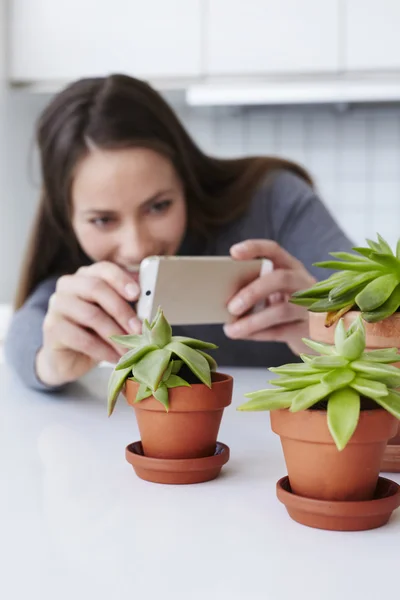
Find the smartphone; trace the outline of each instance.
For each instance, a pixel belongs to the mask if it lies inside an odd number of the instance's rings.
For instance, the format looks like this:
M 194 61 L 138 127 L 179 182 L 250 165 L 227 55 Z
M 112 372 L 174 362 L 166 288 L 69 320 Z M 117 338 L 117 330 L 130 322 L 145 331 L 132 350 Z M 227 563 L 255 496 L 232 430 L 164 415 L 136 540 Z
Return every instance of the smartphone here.
M 194 257 L 178 256 L 152 256 L 143 260 L 140 266 L 139 279 L 141 294 L 137 304 L 137 314 L 140 319 L 151 321 L 154 317 L 159 306 L 163 309 L 164 314 L 171 325 L 219 324 L 232 322 L 234 319 L 227 309 L 228 302 L 238 291 L 265 272 L 272 270 L 272 262 L 266 259 L 257 259 L 245 261 L 237 261 L 225 256 L 198 256 Z

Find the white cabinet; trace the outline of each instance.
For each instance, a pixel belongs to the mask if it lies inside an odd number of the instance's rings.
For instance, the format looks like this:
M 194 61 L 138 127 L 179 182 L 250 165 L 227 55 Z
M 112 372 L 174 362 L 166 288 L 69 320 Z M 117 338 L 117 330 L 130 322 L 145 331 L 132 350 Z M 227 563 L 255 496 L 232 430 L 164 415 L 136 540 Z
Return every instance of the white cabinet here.
M 400 21 L 400 0 L 8 0 L 8 75 L 11 82 L 32 84 L 35 89 L 57 88 L 67 82 L 81 77 L 98 76 L 119 72 L 146 79 L 159 88 L 175 88 L 229 86 L 239 89 L 237 104 L 252 101 L 256 103 L 380 101 L 399 99 L 400 37 L 397 31 Z M 389 73 L 382 84 L 384 71 Z M 219 104 L 227 96 L 223 92 Z
M 122 72 L 145 78 L 173 78 L 199 76 L 201 68 L 201 20 L 202 0 L 13 0 L 10 4 L 10 78 L 15 81 L 69 80 L 80 77 L 105 75 L 111 72 Z
M 205 70 L 207 74 L 215 75 L 236 74 L 260 74 L 330 72 L 339 70 L 339 0 L 207 0 L 205 43 L 206 51 Z
M 365 70 L 388 70 L 400 68 L 400 37 L 399 33 L 400 19 L 400 0 L 345 0 L 345 11 L 346 33 L 344 46 L 345 52 L 345 69 L 350 71 Z

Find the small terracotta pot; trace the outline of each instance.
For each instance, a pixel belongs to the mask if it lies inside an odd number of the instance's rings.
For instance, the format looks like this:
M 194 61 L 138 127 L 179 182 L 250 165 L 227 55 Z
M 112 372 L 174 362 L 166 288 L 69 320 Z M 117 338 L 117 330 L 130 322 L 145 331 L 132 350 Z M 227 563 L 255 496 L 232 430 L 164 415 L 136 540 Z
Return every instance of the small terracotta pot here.
M 127 380 L 125 395 L 128 403 L 134 407 L 141 438 L 144 455 L 148 457 L 164 459 L 180 459 L 205 457 L 214 455 L 216 448 L 216 443 L 224 408 L 230 404 L 232 399 L 233 380 L 231 376 L 219 373 L 212 373 L 212 388 L 202 384 L 194 384 L 189 387 L 185 386 L 169 389 L 169 412 L 153 396 L 136 403 L 134 402 L 139 385 L 131 380 Z
M 388 439 L 393 436 L 397 429 L 397 420 L 384 409 L 361 411 L 358 425 L 351 439 L 343 451 L 338 451 L 329 431 L 327 423 L 327 412 L 322 410 L 309 410 L 293 413 L 288 410 L 275 410 L 270 413 L 272 430 L 280 436 L 292 493 L 302 496 L 322 500 L 342 501 L 371 499 L 374 495 L 384 453 Z
M 371 350 L 396 347 L 400 349 L 400 313 L 395 313 L 388 318 L 376 323 L 371 323 L 363 322 L 366 330 L 366 347 Z M 309 311 L 309 334 L 312 339 L 316 341 L 332 344 L 334 343 L 334 333 L 336 328 L 336 324 L 330 327 L 325 326 L 326 313 L 316 313 Z M 360 314 L 360 311 L 349 311 L 342 316 L 347 329 Z M 400 422 L 395 437 L 389 440 L 389 444 L 394 445 L 400 444 Z M 394 471 L 400 470 L 400 453 L 397 461 L 399 464 L 399 468 Z M 400 367 L 400 363 L 395 363 L 395 366 Z M 392 471 L 393 469 L 387 469 Z

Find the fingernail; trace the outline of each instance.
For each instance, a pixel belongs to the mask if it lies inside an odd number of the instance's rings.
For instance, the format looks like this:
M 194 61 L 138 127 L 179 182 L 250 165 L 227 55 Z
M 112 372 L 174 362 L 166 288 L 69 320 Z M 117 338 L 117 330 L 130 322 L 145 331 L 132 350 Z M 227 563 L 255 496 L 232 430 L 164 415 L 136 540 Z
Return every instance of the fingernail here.
M 139 334 L 141 330 L 141 323 L 135 318 L 133 318 L 128 321 L 128 325 L 133 334 Z
M 245 241 L 237 243 L 233 245 L 232 245 L 231 249 L 243 249 L 247 246 L 247 242 Z
M 223 328 L 224 332 L 227 337 L 229 337 L 233 338 L 238 336 L 240 332 L 240 326 L 239 326 L 235 324 L 231 324 L 227 325 L 224 325 Z
M 228 305 L 228 310 L 230 313 L 235 315 L 240 313 L 243 312 L 244 307 L 244 303 L 242 299 L 238 297 L 232 300 Z
M 140 291 L 138 284 L 134 282 L 133 282 L 126 285 L 125 288 L 126 295 L 131 299 L 135 299 L 138 295 Z

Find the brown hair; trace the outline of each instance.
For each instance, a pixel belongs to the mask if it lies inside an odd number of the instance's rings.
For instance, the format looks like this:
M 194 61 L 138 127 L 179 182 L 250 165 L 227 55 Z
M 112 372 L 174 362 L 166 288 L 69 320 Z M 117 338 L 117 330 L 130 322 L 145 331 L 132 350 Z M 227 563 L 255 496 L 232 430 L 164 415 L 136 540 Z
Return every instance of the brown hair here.
M 86 78 L 71 84 L 52 100 L 39 119 L 37 133 L 42 175 L 42 192 L 16 295 L 15 306 L 19 308 L 38 284 L 48 277 L 74 272 L 88 260 L 79 246 L 72 227 L 70 194 L 74 168 L 77 163 L 88 151 L 88 140 L 103 149 L 139 146 L 149 147 L 169 156 L 184 184 L 187 201 L 188 229 L 206 235 L 213 229 L 237 218 L 245 211 L 261 179 L 269 173 L 281 169 L 292 171 L 312 185 L 311 178 L 303 168 L 294 163 L 273 157 L 250 157 L 235 159 L 220 159 L 206 155 L 196 145 L 186 131 L 171 108 L 157 92 L 144 82 L 124 75 L 112 75 L 105 78 Z

